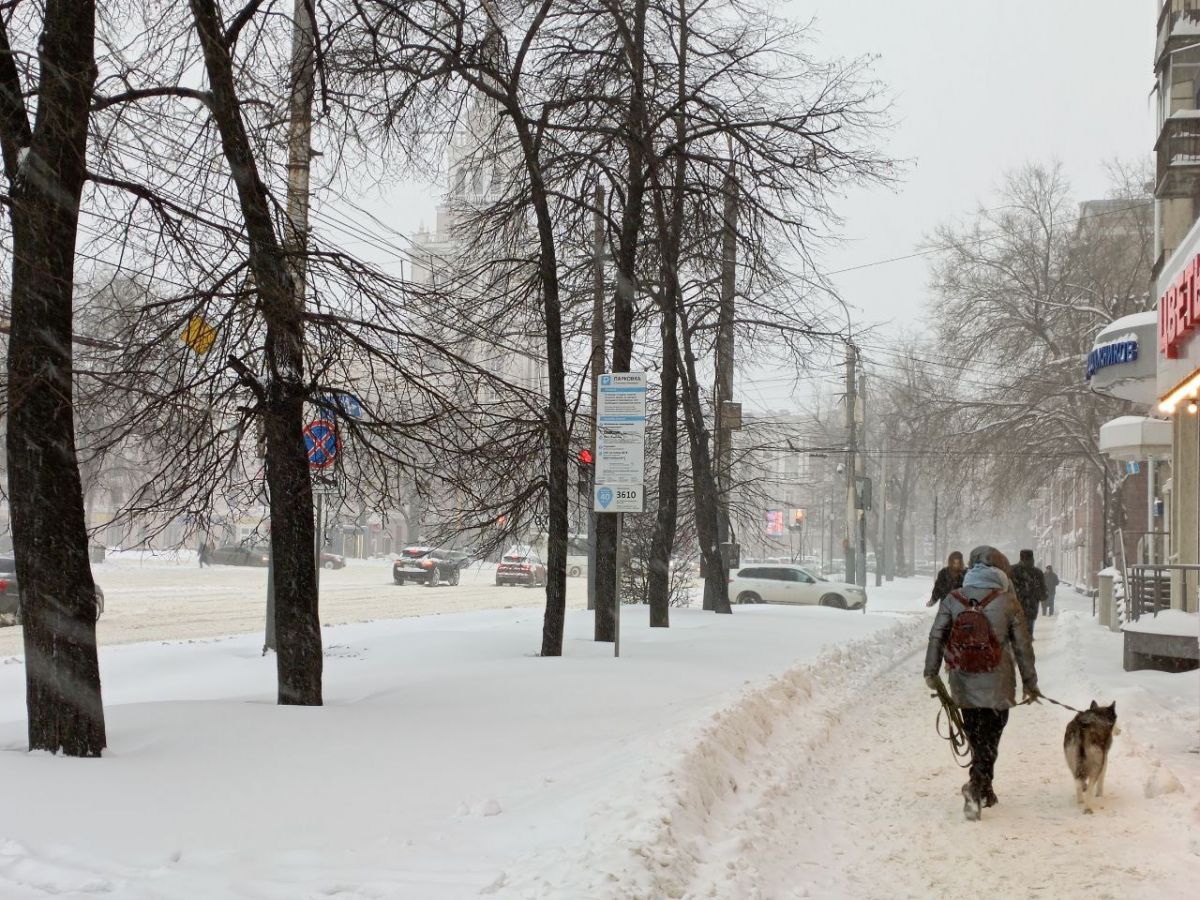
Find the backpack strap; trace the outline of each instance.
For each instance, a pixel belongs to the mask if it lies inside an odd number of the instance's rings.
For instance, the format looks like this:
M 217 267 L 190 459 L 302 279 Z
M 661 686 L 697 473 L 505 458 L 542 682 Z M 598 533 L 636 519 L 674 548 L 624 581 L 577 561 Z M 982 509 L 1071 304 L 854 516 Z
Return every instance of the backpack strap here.
M 1000 589 L 994 589 L 978 601 L 977 608 L 982 609 L 994 599 L 1004 593 L 1004 590 Z
M 967 608 L 973 608 L 982 609 L 989 603 L 998 596 L 1004 593 L 1003 589 L 994 589 L 982 598 L 976 601 L 969 598 L 962 594 L 960 590 L 953 591 L 950 596 L 954 597 Z

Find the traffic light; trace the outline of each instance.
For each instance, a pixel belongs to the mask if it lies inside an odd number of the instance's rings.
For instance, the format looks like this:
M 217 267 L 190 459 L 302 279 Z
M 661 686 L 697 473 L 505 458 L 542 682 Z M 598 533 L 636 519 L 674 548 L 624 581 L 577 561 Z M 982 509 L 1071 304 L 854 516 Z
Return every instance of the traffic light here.
M 580 494 L 590 494 L 594 472 L 594 459 L 591 449 L 584 448 L 579 451 L 577 458 L 577 489 Z

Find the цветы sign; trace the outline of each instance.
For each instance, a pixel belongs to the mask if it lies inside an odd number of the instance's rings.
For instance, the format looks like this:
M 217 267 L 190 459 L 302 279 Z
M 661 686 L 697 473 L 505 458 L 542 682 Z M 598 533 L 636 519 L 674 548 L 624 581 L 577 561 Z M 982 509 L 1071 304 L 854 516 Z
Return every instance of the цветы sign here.
M 1187 264 L 1159 300 L 1158 313 L 1159 351 L 1170 360 L 1179 358 L 1182 345 L 1200 322 L 1200 254 L 1196 254 Z

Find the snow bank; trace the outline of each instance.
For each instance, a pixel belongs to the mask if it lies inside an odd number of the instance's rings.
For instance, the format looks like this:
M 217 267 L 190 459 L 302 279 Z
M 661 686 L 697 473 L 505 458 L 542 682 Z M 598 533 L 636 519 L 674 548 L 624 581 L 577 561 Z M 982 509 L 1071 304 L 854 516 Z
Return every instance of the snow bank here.
M 674 760 L 668 772 L 644 785 L 633 806 L 605 809 L 593 819 L 579 853 L 563 853 L 549 864 L 545 855 L 527 859 L 505 875 L 500 896 L 554 900 L 583 897 L 646 900 L 683 897 L 696 870 L 708 854 L 710 819 L 714 809 L 742 791 L 741 772 L 751 758 L 761 753 L 778 725 L 803 719 L 809 731 L 807 749 L 813 752 L 827 742 L 852 691 L 882 676 L 912 654 L 915 644 L 924 642 L 929 626 L 928 618 L 907 617 L 890 628 L 853 643 L 831 648 L 813 663 L 798 666 L 761 686 L 747 690 L 725 709 L 713 714 L 691 748 Z M 909 603 L 920 601 L 908 587 Z

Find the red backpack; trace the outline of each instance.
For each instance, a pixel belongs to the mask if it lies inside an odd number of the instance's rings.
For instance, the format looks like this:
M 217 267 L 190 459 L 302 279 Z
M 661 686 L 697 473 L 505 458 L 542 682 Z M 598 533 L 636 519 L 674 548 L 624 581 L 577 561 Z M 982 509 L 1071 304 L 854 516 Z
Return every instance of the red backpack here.
M 974 674 L 990 672 L 999 665 L 1002 655 L 1002 648 L 983 609 L 994 599 L 1004 592 L 999 589 L 994 589 L 979 601 L 971 600 L 957 590 L 950 594 L 967 608 L 954 618 L 944 656 L 948 669 Z

